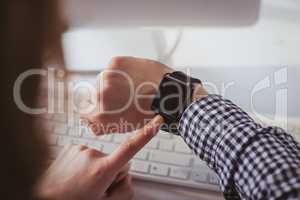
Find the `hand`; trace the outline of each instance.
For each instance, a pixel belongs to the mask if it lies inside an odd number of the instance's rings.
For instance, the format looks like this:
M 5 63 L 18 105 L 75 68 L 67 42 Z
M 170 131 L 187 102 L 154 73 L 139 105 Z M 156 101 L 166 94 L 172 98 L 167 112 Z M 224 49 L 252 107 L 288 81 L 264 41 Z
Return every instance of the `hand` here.
M 104 198 L 100 199 L 103 200 L 132 200 L 134 192 L 133 192 L 131 176 L 129 175 L 125 177 L 125 178 L 118 182 L 114 184 L 108 189 L 107 194 Z
M 101 73 L 98 81 L 100 86 L 98 95 L 99 107 L 95 114 L 91 116 L 87 114 L 84 118 L 89 124 L 94 133 L 98 135 L 108 133 L 116 133 L 129 132 L 133 130 L 141 128 L 145 124 L 145 120 L 153 118 L 154 114 L 150 109 L 153 99 L 161 80 L 166 73 L 170 73 L 174 71 L 165 65 L 155 61 L 131 57 L 117 57 L 112 59 L 108 69 Z M 126 124 L 130 124 L 127 127 Z
M 65 147 L 54 163 L 50 167 L 42 178 L 37 188 L 36 196 L 42 200 L 81 200 L 85 199 L 94 200 L 130 200 L 133 195 L 131 183 L 131 178 L 128 172 L 129 169 L 128 162 L 142 147 L 150 141 L 159 130 L 159 126 L 163 123 L 163 119 L 158 116 L 139 131 L 139 133 L 116 149 L 111 155 L 106 155 L 100 152 L 84 146 L 73 146 Z

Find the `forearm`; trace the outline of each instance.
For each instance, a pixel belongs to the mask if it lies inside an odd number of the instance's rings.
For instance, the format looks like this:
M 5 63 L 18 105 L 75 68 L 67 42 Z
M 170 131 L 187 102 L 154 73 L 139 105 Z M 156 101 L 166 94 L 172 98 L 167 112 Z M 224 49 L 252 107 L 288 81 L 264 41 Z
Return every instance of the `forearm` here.
M 283 195 L 287 195 L 292 194 L 292 190 L 300 190 L 300 148 L 298 143 L 294 141 L 292 137 L 285 133 L 282 129 L 269 127 L 265 128 L 258 124 L 241 109 L 231 102 L 216 95 L 212 95 L 205 97 L 205 95 L 187 108 L 182 117 L 179 124 L 179 131 L 186 142 L 202 160 L 204 160 L 218 175 L 220 179 L 221 187 L 224 192 L 225 197 L 241 196 L 242 198 L 261 199 L 276 199 Z M 288 187 L 284 187 L 287 183 Z

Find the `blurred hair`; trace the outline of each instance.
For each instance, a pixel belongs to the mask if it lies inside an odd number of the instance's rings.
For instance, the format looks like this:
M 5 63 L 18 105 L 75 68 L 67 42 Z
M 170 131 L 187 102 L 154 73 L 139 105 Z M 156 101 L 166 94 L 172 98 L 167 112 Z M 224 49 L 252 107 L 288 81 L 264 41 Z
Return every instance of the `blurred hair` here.
M 0 38 L 1 70 L 0 86 L 1 88 L 1 108 L 0 112 L 1 119 L 0 172 L 1 176 L 0 183 L 0 199 L 21 200 L 33 199 L 32 192 L 34 185 L 43 171 L 48 154 L 44 137 L 33 128 L 33 122 L 32 117 L 18 109 L 13 98 L 13 88 L 14 82 L 21 73 L 32 68 L 42 68 L 44 56 L 52 55 L 48 52 L 62 52 L 53 50 L 60 47 L 60 36 L 62 29 L 58 7 L 58 2 L 55 0 L 1 0 L 0 4 L 1 26 Z M 22 99 L 29 105 L 34 105 L 37 94 L 39 79 L 29 79 L 22 88 Z

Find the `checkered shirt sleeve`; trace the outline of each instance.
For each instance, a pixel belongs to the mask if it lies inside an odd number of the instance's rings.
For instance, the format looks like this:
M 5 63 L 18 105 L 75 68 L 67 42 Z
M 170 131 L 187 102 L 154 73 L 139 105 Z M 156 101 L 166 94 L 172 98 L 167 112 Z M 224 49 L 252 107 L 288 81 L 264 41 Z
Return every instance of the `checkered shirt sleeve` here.
M 225 199 L 273 200 L 282 199 L 300 199 L 300 144 L 296 142 L 293 138 L 282 129 L 277 127 L 264 127 L 257 123 L 246 113 L 240 108 L 230 101 L 225 99 L 218 95 L 210 95 L 193 103 L 186 109 L 181 118 L 179 124 L 179 132 L 189 146 L 199 158 L 205 161 L 209 167 L 215 171 L 219 178 L 220 186 L 224 194 Z

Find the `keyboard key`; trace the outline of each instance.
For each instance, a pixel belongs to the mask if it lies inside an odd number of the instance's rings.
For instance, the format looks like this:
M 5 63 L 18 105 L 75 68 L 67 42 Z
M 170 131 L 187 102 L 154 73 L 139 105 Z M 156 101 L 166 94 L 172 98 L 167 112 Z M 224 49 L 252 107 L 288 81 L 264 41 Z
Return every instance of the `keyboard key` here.
M 104 136 L 100 136 L 99 135 L 98 140 L 107 142 L 111 142 L 113 138 L 113 136 L 111 135 L 102 135 Z
M 88 142 L 88 145 L 89 147 L 97 150 L 100 151 L 102 150 L 102 144 L 95 142 Z
M 200 170 L 211 171 L 212 171 L 207 165 L 206 163 L 198 158 L 195 158 L 194 163 L 194 169 Z
M 83 133 L 87 130 L 85 129 L 89 129 L 87 127 L 83 126 L 76 126 L 76 128 L 78 132 L 78 136 L 81 137 L 82 137 Z
M 182 139 L 178 140 L 176 142 L 175 148 L 175 152 L 190 154 L 192 153 L 191 149 L 187 146 Z
M 84 140 L 77 138 L 73 138 L 72 140 L 72 144 L 77 145 L 87 145 L 87 142 Z
M 70 121 L 74 123 L 74 124 L 78 126 L 83 125 L 81 122 L 82 121 L 80 115 L 80 114 L 73 112 L 73 113 L 71 112 L 69 113 L 68 114 L 68 122 Z
M 188 178 L 188 174 L 189 170 L 188 168 L 172 167 L 170 171 L 170 177 L 176 178 L 179 179 L 186 179 Z
M 95 135 L 91 132 L 89 128 L 86 128 L 86 130 L 82 132 L 82 137 L 84 138 L 91 139 L 95 139 L 96 137 L 96 135 Z
M 191 156 L 182 155 L 178 154 L 162 152 L 152 152 L 150 156 L 150 160 L 153 161 L 158 162 L 175 165 L 184 166 L 190 166 L 191 160 Z
M 122 143 L 126 141 L 129 137 L 127 134 L 115 134 L 113 137 L 113 141 L 117 143 Z
M 159 149 L 166 151 L 173 151 L 173 148 L 174 144 L 172 140 L 165 140 L 161 139 L 159 142 Z
M 155 138 L 151 140 L 145 147 L 145 148 L 156 149 L 157 149 L 159 141 L 157 140 L 159 139 L 155 139 Z
M 138 152 L 135 156 L 136 159 L 147 160 L 148 155 L 148 151 L 142 150 Z
M 56 123 L 55 126 L 54 132 L 58 134 L 65 135 L 67 134 L 68 128 L 65 124 L 61 123 Z
M 110 143 L 105 143 L 107 144 L 103 144 L 103 151 L 102 149 L 103 153 L 109 154 L 113 152 L 118 146 L 118 145 Z
M 209 176 L 209 182 L 212 184 L 218 185 L 219 184 L 219 180 L 216 174 L 214 173 L 210 173 Z
M 88 131 L 89 133 L 89 128 L 86 126 L 79 126 L 79 132 L 82 138 L 83 136 L 83 135 L 87 133 Z
M 158 133 L 158 137 L 160 138 L 167 139 L 171 139 L 172 138 L 172 134 L 171 134 L 167 132 L 161 131 Z
M 70 128 L 69 127 L 68 134 L 69 136 L 76 137 L 80 137 L 81 136 L 80 131 L 78 126 L 74 126 Z
M 67 121 L 67 115 L 65 114 L 55 114 L 54 117 L 54 121 L 65 122 Z
M 72 144 L 72 142 L 71 138 L 60 136 L 59 136 L 57 144 L 59 145 L 57 146 L 64 146 L 70 144 Z
M 194 180 L 195 182 L 208 183 L 209 181 L 209 172 L 205 170 L 193 170 L 192 173 L 191 177 L 193 181 Z
M 154 175 L 164 176 L 168 176 L 168 172 L 169 170 L 168 166 L 159 164 L 153 164 L 155 163 L 151 164 L 150 173 Z
M 144 173 L 148 173 L 149 171 L 150 164 L 148 163 L 147 162 L 134 160 L 131 165 L 131 170 L 135 172 Z

